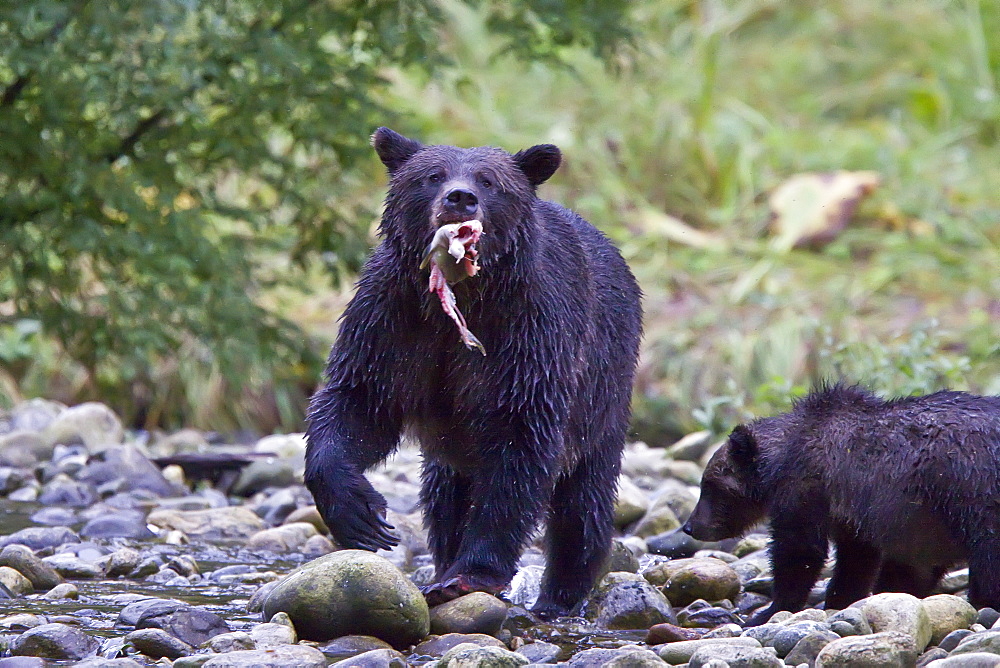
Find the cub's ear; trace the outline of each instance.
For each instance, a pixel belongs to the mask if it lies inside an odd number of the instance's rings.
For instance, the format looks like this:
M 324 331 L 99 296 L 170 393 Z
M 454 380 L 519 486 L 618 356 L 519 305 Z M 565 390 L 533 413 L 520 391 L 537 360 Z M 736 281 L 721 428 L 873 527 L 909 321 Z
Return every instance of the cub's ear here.
M 420 142 L 407 138 L 385 127 L 380 127 L 372 134 L 371 143 L 389 173 L 392 174 L 398 169 L 423 146 Z
M 757 458 L 759 450 L 756 439 L 750 429 L 744 425 L 739 425 L 731 433 L 728 440 L 728 447 L 732 460 L 740 466 L 745 467 L 749 467 L 753 465 Z
M 536 187 L 550 178 L 561 164 L 561 152 L 557 146 L 549 144 L 541 144 L 518 152 L 513 157 L 516 164 L 527 177 L 532 186 Z

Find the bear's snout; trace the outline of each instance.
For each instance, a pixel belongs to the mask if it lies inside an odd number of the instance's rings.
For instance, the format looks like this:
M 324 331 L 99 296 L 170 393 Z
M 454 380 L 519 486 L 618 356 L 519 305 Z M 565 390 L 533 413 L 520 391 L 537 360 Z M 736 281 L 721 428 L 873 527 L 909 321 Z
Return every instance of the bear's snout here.
M 454 187 L 446 192 L 439 202 L 438 207 L 439 212 L 436 217 L 439 223 L 448 223 L 463 222 L 478 218 L 480 209 L 478 196 L 474 191 L 466 187 Z

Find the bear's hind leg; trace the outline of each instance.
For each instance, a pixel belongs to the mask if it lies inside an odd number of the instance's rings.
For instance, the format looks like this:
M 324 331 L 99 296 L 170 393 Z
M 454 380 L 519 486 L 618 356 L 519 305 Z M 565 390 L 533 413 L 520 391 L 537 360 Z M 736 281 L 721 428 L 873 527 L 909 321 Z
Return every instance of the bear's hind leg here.
M 457 556 L 469 502 L 469 481 L 447 465 L 425 461 L 422 470 L 422 485 L 420 495 L 424 513 L 424 522 L 428 532 L 428 544 L 434 560 L 436 572 L 439 576 L 449 569 Z
M 1000 539 L 990 539 L 973 543 L 968 557 L 969 575 L 969 583 L 968 598 L 970 603 L 978 609 L 989 606 L 1000 610 Z
M 532 611 L 541 616 L 550 617 L 572 614 L 590 591 L 609 555 L 613 530 L 614 505 L 617 491 L 617 479 L 620 468 L 619 461 L 588 457 L 581 461 L 573 472 L 561 478 L 557 483 L 553 493 L 546 530 L 546 567 L 539 598 Z

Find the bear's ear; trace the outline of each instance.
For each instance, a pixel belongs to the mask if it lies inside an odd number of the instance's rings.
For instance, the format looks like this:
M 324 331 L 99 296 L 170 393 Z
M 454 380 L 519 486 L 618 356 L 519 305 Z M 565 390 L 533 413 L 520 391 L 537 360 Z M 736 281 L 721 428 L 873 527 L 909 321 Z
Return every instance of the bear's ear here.
M 758 445 L 756 439 L 750 429 L 744 425 L 739 425 L 731 433 L 728 440 L 729 453 L 734 461 L 740 466 L 745 468 L 753 465 L 757 458 L 758 452 Z
M 392 174 L 424 146 L 421 143 L 403 136 L 385 127 L 380 127 L 372 134 L 371 143 L 389 173 Z
M 540 185 L 550 178 L 561 164 L 561 152 L 557 146 L 549 144 L 542 144 L 520 151 L 513 156 L 513 160 L 526 176 L 533 187 Z

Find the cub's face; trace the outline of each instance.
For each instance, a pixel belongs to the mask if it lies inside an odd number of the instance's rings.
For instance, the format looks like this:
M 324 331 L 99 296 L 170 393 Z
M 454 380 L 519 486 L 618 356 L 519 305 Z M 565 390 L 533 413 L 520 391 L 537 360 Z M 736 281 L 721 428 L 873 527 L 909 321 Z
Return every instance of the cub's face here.
M 405 247 L 422 250 L 428 245 L 439 226 L 475 220 L 482 222 L 483 235 L 479 250 L 482 263 L 488 266 L 492 257 L 512 249 L 519 229 L 530 218 L 536 187 L 549 178 L 559 165 L 561 154 L 554 145 L 539 145 L 513 155 L 493 147 L 462 148 L 437 145 L 427 146 L 381 127 L 372 137 L 373 144 L 391 177 L 382 231 L 388 237 L 396 237 Z
M 738 427 L 723 446 L 710 459 L 702 477 L 700 498 L 691 516 L 683 527 L 684 531 L 696 539 L 704 541 L 716 541 L 739 536 L 761 521 L 765 514 L 766 508 L 760 497 L 757 467 L 757 446 L 752 434 L 746 427 Z

